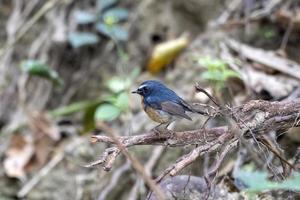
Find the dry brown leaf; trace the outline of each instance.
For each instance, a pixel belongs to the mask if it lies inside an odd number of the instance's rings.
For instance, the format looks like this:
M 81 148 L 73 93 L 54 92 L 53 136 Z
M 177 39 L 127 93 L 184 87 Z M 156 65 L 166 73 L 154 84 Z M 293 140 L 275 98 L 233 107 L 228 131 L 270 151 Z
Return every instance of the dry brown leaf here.
M 42 112 L 34 111 L 30 111 L 30 114 L 28 122 L 29 127 L 35 132 L 39 133 L 43 133 L 50 137 L 52 140 L 56 141 L 60 140 L 61 136 L 60 132 L 56 124 L 54 124 L 48 115 Z
M 293 90 L 293 89 L 299 85 L 299 81 L 288 76 L 282 74 L 276 75 L 269 75 L 257 70 L 251 69 L 253 68 L 248 68 L 247 71 L 247 79 L 248 83 L 247 83 L 255 92 L 260 93 L 264 90 L 268 92 L 270 95 L 276 99 L 279 99 L 288 96 Z
M 293 24 L 293 30 L 291 31 L 300 31 L 300 9 L 298 8 L 294 10 L 294 12 L 285 8 L 281 8 L 283 9 L 279 9 L 276 13 L 276 18 L 279 23 L 282 27 L 287 28 L 291 20 L 292 20 Z
M 148 71 L 154 74 L 157 74 L 176 58 L 179 53 L 187 46 L 189 41 L 187 35 L 184 35 L 176 39 L 159 44 L 155 47 L 151 55 L 150 59 L 148 63 Z
M 244 44 L 232 39 L 228 39 L 227 41 L 227 45 L 232 49 L 237 52 L 241 55 L 253 61 L 261 64 L 265 66 L 276 70 L 285 74 L 287 74 L 296 79 L 300 80 L 300 65 L 294 61 L 291 60 L 280 56 L 276 54 L 277 53 L 273 51 L 269 51 L 259 48 L 257 48 Z
M 13 177 L 17 178 L 22 179 L 24 178 L 26 173 L 25 171 L 25 167 L 28 163 L 32 157 L 34 153 L 34 147 L 32 139 L 28 136 L 24 136 L 19 134 L 14 134 L 11 140 L 11 144 L 6 152 L 6 157 L 4 161 L 4 168 L 5 172 L 9 177 Z
M 34 154 L 32 158 L 28 164 L 26 166 L 25 171 L 27 172 L 31 172 L 38 169 L 44 165 L 45 164 L 46 164 L 49 158 L 50 153 L 53 151 L 55 143 L 53 140 L 46 136 L 47 137 L 33 138 L 35 139 L 34 144 Z

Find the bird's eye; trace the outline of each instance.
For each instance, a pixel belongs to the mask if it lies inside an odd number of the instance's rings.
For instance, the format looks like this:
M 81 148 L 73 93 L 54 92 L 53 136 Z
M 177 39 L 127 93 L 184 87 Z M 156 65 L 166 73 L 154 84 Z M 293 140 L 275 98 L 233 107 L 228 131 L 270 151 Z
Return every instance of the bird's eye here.
M 147 94 L 149 91 L 148 87 L 143 87 L 143 90 L 144 94 Z

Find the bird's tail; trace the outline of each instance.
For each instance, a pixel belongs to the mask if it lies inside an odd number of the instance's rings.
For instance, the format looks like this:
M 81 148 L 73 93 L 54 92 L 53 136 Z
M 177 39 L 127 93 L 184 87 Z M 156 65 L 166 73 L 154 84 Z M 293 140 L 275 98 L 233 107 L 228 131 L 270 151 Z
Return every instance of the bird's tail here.
M 183 100 L 182 104 L 186 107 L 187 110 L 191 112 L 196 113 L 203 115 L 209 115 L 209 113 L 203 111 L 198 109 L 195 109 L 194 107 Z M 208 92 L 203 89 L 197 84 L 195 87 L 197 92 L 201 92 L 205 94 L 216 106 L 220 108 L 221 107 L 217 102 Z

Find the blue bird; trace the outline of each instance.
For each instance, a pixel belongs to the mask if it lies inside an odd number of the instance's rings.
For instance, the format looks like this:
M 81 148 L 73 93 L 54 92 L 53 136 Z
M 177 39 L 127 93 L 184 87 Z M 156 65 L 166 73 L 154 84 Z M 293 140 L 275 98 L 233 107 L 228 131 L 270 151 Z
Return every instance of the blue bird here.
M 141 95 L 142 99 L 141 103 L 144 110 L 151 119 L 156 122 L 160 123 L 159 125 L 166 124 L 166 127 L 172 122 L 179 118 L 184 118 L 188 120 L 193 120 L 185 112 L 199 113 L 204 115 L 206 113 L 196 110 L 180 97 L 172 90 L 167 87 L 162 83 L 158 81 L 154 80 L 149 80 L 140 84 L 137 90 L 132 92 Z

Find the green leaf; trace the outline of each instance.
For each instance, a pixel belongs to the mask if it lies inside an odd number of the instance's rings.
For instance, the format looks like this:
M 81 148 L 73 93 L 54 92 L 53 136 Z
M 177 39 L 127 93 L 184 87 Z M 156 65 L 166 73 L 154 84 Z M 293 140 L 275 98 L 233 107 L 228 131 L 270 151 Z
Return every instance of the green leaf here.
M 93 101 L 86 101 L 76 102 L 66 106 L 61 107 L 49 112 L 49 114 L 53 117 L 57 117 L 69 115 L 73 113 L 79 112 L 80 111 L 85 110 L 89 108 L 97 105 L 100 104 L 101 100 L 97 100 Z
M 210 60 L 212 61 L 208 64 L 211 66 L 208 66 L 214 69 L 223 70 L 226 68 L 227 64 L 221 60 L 217 59 L 213 59 L 215 60 Z
M 96 25 L 96 29 L 102 34 L 103 34 L 108 37 L 115 39 L 119 41 L 124 41 L 128 40 L 128 32 L 124 29 L 121 27 L 117 25 L 108 25 L 104 23 L 97 23 Z
M 84 110 L 83 123 L 84 127 L 83 128 L 83 133 L 86 133 L 91 131 L 95 129 L 95 122 L 94 118 L 95 112 L 97 108 L 99 105 L 100 104 L 96 104 L 92 106 L 91 106 Z
M 108 24 L 103 23 L 99 22 L 101 23 L 97 23 L 96 26 L 96 30 L 100 32 L 100 33 L 105 35 L 106 36 L 111 37 L 112 31 L 112 26 L 106 25 Z
M 103 102 L 107 102 L 113 104 L 116 102 L 117 98 L 115 95 L 108 95 L 110 96 L 106 96 L 103 98 Z
M 97 2 L 97 6 L 101 12 L 102 11 L 103 11 L 108 8 L 113 6 L 114 5 L 119 1 L 117 0 L 98 0 Z
M 200 58 L 198 62 L 202 67 L 208 68 L 209 64 L 210 66 L 211 60 L 210 56 L 206 56 L 201 58 Z
M 129 15 L 128 10 L 123 8 L 114 8 L 112 9 L 111 9 L 107 11 L 103 14 L 103 18 L 104 22 L 110 25 L 112 24 L 119 23 L 117 22 L 123 21 L 127 19 Z
M 115 25 L 114 25 L 112 29 L 113 34 L 112 34 L 114 39 L 118 40 L 119 41 L 127 41 L 129 37 L 127 30 L 126 31 L 123 27 Z
M 202 73 L 201 76 L 202 78 L 206 80 L 217 81 L 224 81 L 224 78 L 222 73 L 218 71 L 206 71 Z
M 224 71 L 223 74 L 225 80 L 229 79 L 227 78 L 235 77 L 239 78 L 240 76 L 238 73 L 232 70 L 228 70 L 228 69 Z
M 97 122 L 97 120 L 106 121 L 111 121 L 115 119 L 119 116 L 121 112 L 119 108 L 111 104 L 103 104 L 97 107 L 94 117 L 94 118 Z
M 261 171 L 251 171 L 243 169 L 240 169 L 234 173 L 234 177 L 242 181 L 247 187 L 245 190 L 248 192 L 254 192 L 254 193 L 266 191 L 270 190 L 281 189 L 297 191 L 300 191 L 300 173 L 296 173 L 291 177 L 281 182 L 275 182 L 268 180 L 267 176 L 268 178 L 267 172 Z
M 78 10 L 74 12 L 75 21 L 79 24 L 89 24 L 95 22 L 97 18 L 95 14 L 82 10 Z
M 224 61 L 220 59 L 213 59 L 209 56 L 207 56 L 199 59 L 198 61 L 201 66 L 206 68 L 206 71 L 201 74 L 201 77 L 206 80 L 211 81 L 211 82 L 217 90 L 222 89 L 225 85 L 225 83 L 228 78 L 235 77 L 240 77 L 238 73 L 232 70 L 228 69 L 228 64 Z
M 209 56 L 205 56 L 207 57 L 200 58 L 198 62 L 201 66 L 207 68 L 209 70 L 225 70 L 227 65 L 226 62 L 223 61 L 219 59 L 213 59 Z
M 38 76 L 52 80 L 55 84 L 59 85 L 63 85 L 63 80 L 61 79 L 56 71 L 52 69 L 45 63 L 39 60 L 28 60 L 21 62 L 20 66 L 22 71 L 27 73 L 31 75 Z
M 124 78 L 116 77 L 111 78 L 107 83 L 107 87 L 113 92 L 116 93 L 118 93 L 124 90 L 129 87 L 130 83 L 130 80 L 128 79 L 124 80 Z
M 127 92 L 123 92 L 118 95 L 114 104 L 116 106 L 119 108 L 120 108 L 121 111 L 126 111 L 128 109 L 129 105 L 129 97 Z
M 90 45 L 95 44 L 99 42 L 99 39 L 97 35 L 89 32 L 72 32 L 68 35 L 68 39 L 71 45 L 75 48 L 77 48 L 86 45 Z

